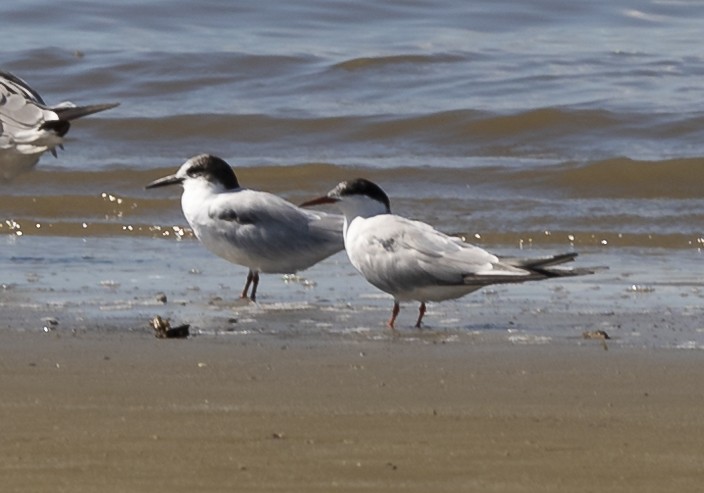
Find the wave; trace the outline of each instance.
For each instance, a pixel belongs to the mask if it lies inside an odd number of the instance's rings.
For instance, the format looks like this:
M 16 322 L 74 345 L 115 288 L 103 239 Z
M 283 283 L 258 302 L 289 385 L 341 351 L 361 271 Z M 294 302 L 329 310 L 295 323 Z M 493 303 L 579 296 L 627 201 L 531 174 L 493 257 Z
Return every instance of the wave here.
M 704 155 L 704 116 L 651 115 L 568 108 L 542 108 L 513 114 L 498 114 L 469 109 L 414 115 L 349 115 L 322 117 L 308 115 L 230 114 L 188 114 L 153 117 L 94 118 L 83 122 L 75 138 L 102 143 L 114 155 L 151 155 L 156 150 L 174 147 L 216 151 L 227 156 L 246 155 L 253 157 L 265 151 L 270 156 L 294 156 L 314 160 L 316 154 L 361 161 L 373 167 L 376 157 L 396 156 L 402 159 L 409 156 L 428 156 L 425 165 L 443 167 L 443 157 L 465 157 L 462 166 L 472 165 L 472 158 L 493 157 L 499 158 L 540 159 L 548 162 L 597 160 L 618 156 L 641 160 Z M 388 165 L 381 159 L 376 165 Z
M 501 179 L 514 188 L 530 187 L 575 198 L 609 198 L 614 199 L 645 198 L 700 199 L 704 196 L 701 185 L 704 181 L 704 157 L 650 161 L 635 160 L 629 158 L 622 157 L 585 163 L 567 163 L 547 168 L 527 170 L 513 170 Z
M 422 185 L 429 190 L 440 189 L 446 185 L 470 186 L 512 193 L 517 190 L 535 190 L 547 195 L 568 196 L 579 198 L 651 198 L 702 199 L 701 184 L 704 180 L 704 157 L 649 161 L 619 157 L 610 159 L 584 162 L 566 162 L 548 165 L 539 163 L 481 165 L 465 167 L 407 166 L 382 167 L 359 165 L 343 165 L 327 162 L 309 162 L 275 165 L 234 166 L 240 181 L 247 186 L 269 190 L 275 193 L 289 193 L 293 190 L 303 192 L 326 190 L 342 180 L 360 176 L 386 183 Z M 103 193 L 117 193 L 137 197 L 150 195 L 143 186 L 155 179 L 175 172 L 182 162 L 174 162 L 173 166 L 137 169 L 128 167 L 87 171 L 78 171 L 40 168 L 29 176 L 18 181 L 0 197 L 0 205 L 11 207 L 20 203 L 22 197 L 59 196 L 72 200 L 80 196 L 92 195 L 98 197 Z
M 346 71 L 352 71 L 373 70 L 389 68 L 397 68 L 401 66 L 427 65 L 429 64 L 462 62 L 466 61 L 471 57 L 467 54 L 461 54 L 438 53 L 429 55 L 409 54 L 403 54 L 388 56 L 364 57 L 349 59 L 332 65 L 332 69 L 340 69 Z
M 568 162 L 553 166 L 446 168 L 418 167 L 378 168 L 336 165 L 331 163 L 303 163 L 286 166 L 258 166 L 237 168 L 238 179 L 245 186 L 274 193 L 296 203 L 324 194 L 342 180 L 362 176 L 381 184 L 391 198 L 394 212 L 427 221 L 448 232 L 461 231 L 471 241 L 487 245 L 529 246 L 535 244 L 554 244 L 597 247 L 650 247 L 696 249 L 704 248 L 701 226 L 704 222 L 704 203 L 700 187 L 703 177 L 702 159 L 681 159 L 649 162 L 618 158 L 585 163 Z M 180 208 L 180 188 L 145 190 L 144 186 L 151 181 L 174 172 L 176 166 L 143 170 L 75 171 L 39 170 L 13 184 L 12 189 L 0 195 L 0 236 L 146 237 L 181 240 L 193 238 Z

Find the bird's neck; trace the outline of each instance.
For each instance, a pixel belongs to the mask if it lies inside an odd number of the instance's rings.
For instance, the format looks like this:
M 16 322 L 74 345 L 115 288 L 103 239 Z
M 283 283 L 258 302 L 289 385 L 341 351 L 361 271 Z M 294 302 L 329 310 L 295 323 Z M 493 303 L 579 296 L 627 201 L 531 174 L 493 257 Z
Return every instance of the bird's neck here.
M 389 214 L 390 212 L 385 205 L 375 201 L 361 200 L 354 200 L 354 199 L 338 203 L 341 207 L 344 217 L 343 234 L 346 239 L 349 226 L 356 220 L 362 220 L 384 214 Z
M 240 189 L 231 190 L 227 190 L 222 186 L 204 181 L 198 181 L 188 182 L 184 183 L 184 188 L 181 200 L 182 207 L 184 214 L 189 220 L 204 212 L 207 214 L 208 207 L 208 203 L 217 197 L 226 193 L 235 192 Z
M 373 217 L 377 215 L 390 213 L 390 212 L 385 205 L 377 201 L 354 198 L 350 198 L 338 203 L 347 222 L 349 223 L 357 217 L 366 218 Z

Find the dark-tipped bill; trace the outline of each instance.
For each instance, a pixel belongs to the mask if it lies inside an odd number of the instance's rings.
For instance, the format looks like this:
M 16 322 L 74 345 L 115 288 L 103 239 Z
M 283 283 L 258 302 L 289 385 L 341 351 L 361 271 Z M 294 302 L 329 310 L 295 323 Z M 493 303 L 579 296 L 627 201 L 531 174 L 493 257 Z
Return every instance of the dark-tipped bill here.
M 183 184 L 183 178 L 178 177 L 175 175 L 170 175 L 165 177 L 158 179 L 148 184 L 145 188 L 148 189 L 167 186 L 179 184 Z
M 327 196 L 323 196 L 318 198 L 307 201 L 300 204 L 299 207 L 306 207 L 323 204 L 327 204 L 334 203 L 338 202 L 338 200 L 334 198 Z

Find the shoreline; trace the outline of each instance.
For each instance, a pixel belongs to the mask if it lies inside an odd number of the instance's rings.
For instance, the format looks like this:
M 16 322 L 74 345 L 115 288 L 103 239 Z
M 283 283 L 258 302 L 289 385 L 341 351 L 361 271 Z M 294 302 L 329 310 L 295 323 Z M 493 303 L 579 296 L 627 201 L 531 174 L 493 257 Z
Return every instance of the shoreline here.
M 237 299 L 247 270 L 211 255 L 196 241 L 169 242 L 148 239 L 48 238 L 41 242 L 28 238 L 13 241 L 0 250 L 0 263 L 6 266 L 0 281 L 0 330 L 42 331 L 48 319 L 56 321 L 55 331 L 103 332 L 144 330 L 156 315 L 171 321 L 172 325 L 190 324 L 195 334 L 271 334 L 286 337 L 339 337 L 364 340 L 388 339 L 385 323 L 391 312 L 392 298 L 371 286 L 354 270 L 342 252 L 295 276 L 263 275 L 258 304 L 247 303 Z M 584 331 L 604 330 L 614 339 L 608 344 L 639 348 L 704 349 L 704 290 L 700 281 L 701 254 L 697 252 L 616 249 L 584 252 L 574 267 L 609 265 L 609 269 L 593 275 L 520 284 L 489 286 L 456 301 L 429 304 L 422 333 L 411 329 L 417 314 L 416 303 L 403 303 L 398 321 L 399 333 L 408 338 L 436 335 L 450 339 L 471 335 L 475 338 L 525 344 L 551 343 L 580 338 Z M 538 256 L 555 252 L 551 249 L 536 248 L 515 254 Z

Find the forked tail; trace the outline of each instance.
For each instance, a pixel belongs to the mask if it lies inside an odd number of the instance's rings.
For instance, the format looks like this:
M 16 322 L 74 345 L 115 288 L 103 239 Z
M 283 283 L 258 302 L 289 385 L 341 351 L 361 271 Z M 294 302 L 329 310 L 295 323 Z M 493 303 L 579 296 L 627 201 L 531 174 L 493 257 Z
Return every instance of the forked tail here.
M 573 261 L 578 255 L 575 251 L 552 256 L 536 258 L 522 259 L 501 259 L 505 262 L 516 267 L 522 268 L 545 277 L 567 277 L 593 274 L 596 270 L 589 268 L 565 269 L 553 269 L 552 267 Z

